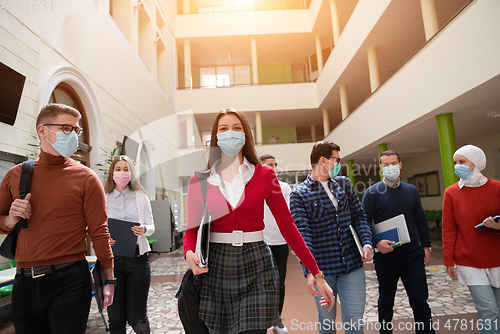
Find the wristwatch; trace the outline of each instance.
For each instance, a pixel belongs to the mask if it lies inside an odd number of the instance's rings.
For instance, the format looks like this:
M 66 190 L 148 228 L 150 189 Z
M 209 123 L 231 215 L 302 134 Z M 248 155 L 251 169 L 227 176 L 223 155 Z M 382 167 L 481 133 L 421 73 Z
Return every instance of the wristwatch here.
M 114 279 L 108 280 L 108 279 L 104 281 L 105 286 L 106 285 L 109 284 L 116 285 L 116 278 Z
M 315 279 L 324 278 L 324 275 L 322 271 L 319 272 L 319 273 L 313 276 L 314 278 Z

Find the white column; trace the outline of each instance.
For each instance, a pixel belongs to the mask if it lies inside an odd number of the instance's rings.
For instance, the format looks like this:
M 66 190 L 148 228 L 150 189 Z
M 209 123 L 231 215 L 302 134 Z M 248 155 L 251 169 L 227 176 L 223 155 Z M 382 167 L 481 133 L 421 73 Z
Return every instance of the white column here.
M 340 28 L 338 15 L 337 0 L 330 0 L 330 8 L 331 12 L 332 26 L 334 42 L 334 46 L 337 45 L 338 41 L 340 37 Z
M 375 47 L 368 47 L 367 51 L 368 59 L 369 73 L 371 90 L 372 94 L 380 85 L 380 81 L 378 65 L 377 58 L 377 51 Z
M 183 11 L 181 11 L 185 14 L 189 14 L 190 12 L 190 0 L 183 0 Z
M 427 41 L 434 36 L 434 35 L 439 29 L 436 10 L 435 4 L 434 0 L 421 0 L 421 6 L 424 28 L 425 32 L 426 40 Z
M 323 109 L 322 111 L 323 117 L 323 121 L 324 137 L 326 137 L 330 132 L 329 118 L 328 109 Z
M 184 83 L 185 88 L 192 88 L 192 83 L 191 76 L 192 78 L 191 59 L 190 42 L 191 41 L 188 40 L 184 41 L 184 63 L 185 81 L 185 85 Z
M 132 55 L 138 56 L 139 52 L 139 14 L 138 7 L 136 7 L 137 3 L 137 1 L 131 1 L 132 20 L 131 27 L 131 51 Z
M 311 56 L 308 56 L 308 82 L 311 81 L 312 73 L 311 58 Z
M 194 148 L 195 145 L 194 140 L 194 128 L 193 124 L 194 118 L 192 114 L 187 114 L 186 117 L 186 130 L 187 138 L 186 136 L 187 142 L 187 146 L 190 148 Z
M 318 33 L 315 37 L 316 45 L 316 49 L 318 68 L 318 76 L 321 74 L 323 67 L 322 48 L 321 45 L 321 37 Z
M 259 80 L 258 79 L 258 69 L 257 52 L 256 39 L 253 37 L 251 40 L 251 50 L 252 70 L 252 83 L 254 84 L 258 84 Z
M 340 98 L 341 106 L 342 120 L 344 120 L 349 114 L 348 102 L 347 95 L 347 90 L 346 85 L 340 85 L 339 89 L 340 91 Z
M 317 138 L 316 140 L 316 130 L 315 125 L 311 125 L 311 134 L 312 142 L 316 142 Z
M 255 114 L 256 126 L 256 144 L 260 145 L 263 143 L 262 132 L 262 127 L 261 114 L 260 112 L 256 112 Z

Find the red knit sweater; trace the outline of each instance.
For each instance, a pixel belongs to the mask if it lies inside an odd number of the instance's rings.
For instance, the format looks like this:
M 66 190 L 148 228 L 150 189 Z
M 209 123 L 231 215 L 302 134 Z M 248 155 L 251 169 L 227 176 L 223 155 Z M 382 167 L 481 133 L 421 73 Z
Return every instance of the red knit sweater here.
M 31 199 L 32 215 L 28 222 L 28 228 L 19 232 L 16 254 L 17 266 L 23 268 L 44 265 L 56 264 L 85 259 L 86 241 L 86 235 L 89 234 L 97 257 L 101 263 L 103 269 L 113 269 L 113 256 L 109 242 L 109 235 L 107 225 L 104 190 L 96 174 L 90 169 L 71 159 L 49 154 L 42 150 L 34 168 L 31 185 Z M 15 199 L 19 199 L 19 186 L 21 171 L 21 165 L 16 165 L 9 170 L 2 181 L 0 188 L 0 233 L 5 234 L 11 231 L 4 224 L 4 220 L 9 212 L 11 204 Z
M 445 190 L 443 202 L 443 226 L 442 233 L 444 266 L 453 266 L 454 264 L 478 268 L 491 268 L 500 266 L 500 234 L 491 229 L 477 231 L 474 227 L 488 217 L 500 214 L 500 181 L 488 179 L 487 183 L 479 187 L 464 187 L 460 189 L 457 183 L 449 187 Z
M 212 232 L 230 233 L 234 230 L 242 230 L 246 232 L 260 231 L 264 229 L 264 200 L 276 219 L 279 228 L 283 236 L 289 245 L 302 262 L 314 276 L 320 272 L 315 260 L 295 225 L 289 210 L 283 197 L 279 183 L 274 172 L 270 167 L 257 165 L 253 176 L 245 186 L 245 190 L 236 208 L 233 210 L 218 187 L 208 184 L 207 191 L 207 204 L 212 218 L 211 227 Z M 184 236 L 184 252 L 195 251 L 198 225 L 201 218 L 203 201 L 198 177 L 194 176 L 190 180 L 188 196 L 188 224 Z

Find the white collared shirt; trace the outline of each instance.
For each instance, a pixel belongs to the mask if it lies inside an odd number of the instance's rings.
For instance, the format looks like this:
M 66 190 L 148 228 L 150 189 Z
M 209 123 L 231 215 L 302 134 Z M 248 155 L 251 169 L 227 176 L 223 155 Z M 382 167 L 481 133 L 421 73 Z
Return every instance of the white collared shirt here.
M 108 194 L 107 199 L 107 214 L 109 218 L 119 219 L 126 221 L 137 222 L 139 221 L 137 204 L 135 192 L 131 191 L 128 186 L 126 189 L 120 192 L 115 188 L 112 192 Z
M 401 185 L 401 180 L 399 176 L 398 179 L 396 183 L 391 182 L 391 181 L 384 177 L 383 179 L 384 185 L 385 183 L 388 187 L 392 188 L 396 188 L 399 187 L 400 183 Z
M 243 158 L 243 162 L 238 168 L 238 173 L 230 183 L 222 179 L 216 172 L 216 167 L 220 161 L 216 162 L 212 167 L 210 171 L 210 175 L 207 180 L 207 182 L 213 185 L 218 187 L 226 199 L 233 208 L 235 208 L 239 202 L 244 192 L 245 186 L 248 182 L 253 176 L 255 171 L 255 165 L 251 163 L 245 158 Z M 221 180 L 223 183 L 222 185 Z

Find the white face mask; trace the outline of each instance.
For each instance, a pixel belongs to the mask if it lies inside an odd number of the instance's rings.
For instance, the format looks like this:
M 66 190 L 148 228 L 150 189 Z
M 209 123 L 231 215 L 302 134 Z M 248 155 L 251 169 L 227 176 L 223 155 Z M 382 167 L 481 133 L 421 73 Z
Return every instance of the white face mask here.
M 400 174 L 400 170 L 399 165 L 392 165 L 382 168 L 383 174 L 387 179 L 392 181 L 396 180 L 399 176 Z
M 54 143 L 50 143 L 50 141 L 46 138 L 47 142 L 62 156 L 66 158 L 70 157 L 77 151 L 78 147 L 78 138 L 75 132 L 73 130 L 70 134 L 66 134 L 60 130 L 56 132 L 46 127 L 50 131 L 57 134 L 57 139 Z
M 218 145 L 223 152 L 227 155 L 232 157 L 238 154 L 241 150 L 245 144 L 245 133 L 229 130 L 228 131 L 222 132 L 217 134 Z

